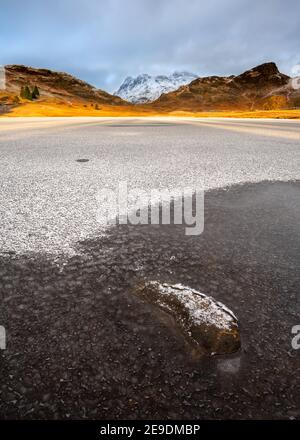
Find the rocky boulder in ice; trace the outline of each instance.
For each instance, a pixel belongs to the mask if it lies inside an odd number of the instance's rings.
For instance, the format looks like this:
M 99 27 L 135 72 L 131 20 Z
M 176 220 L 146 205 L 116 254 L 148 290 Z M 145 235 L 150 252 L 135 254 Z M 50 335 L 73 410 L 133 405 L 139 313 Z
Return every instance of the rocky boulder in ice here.
M 172 316 L 180 328 L 188 338 L 202 350 L 210 354 L 227 354 L 235 352 L 240 348 L 240 336 L 239 332 L 238 321 L 234 313 L 223 304 L 206 295 L 188 287 L 178 284 L 172 285 L 151 281 L 137 287 L 137 294 L 152 304 L 157 306 Z

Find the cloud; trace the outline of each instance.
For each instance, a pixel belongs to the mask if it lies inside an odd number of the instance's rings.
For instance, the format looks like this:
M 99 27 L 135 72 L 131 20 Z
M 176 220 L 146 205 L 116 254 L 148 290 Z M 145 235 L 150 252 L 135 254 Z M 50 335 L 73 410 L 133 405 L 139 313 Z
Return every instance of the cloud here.
M 115 90 L 126 76 L 142 73 L 169 73 L 175 70 L 188 70 L 203 75 L 216 74 L 220 75 L 238 73 L 260 63 L 271 60 L 276 61 L 282 71 L 290 73 L 293 65 L 300 63 L 300 48 L 299 25 L 300 5 L 298 0 L 222 0 L 135 0 L 53 0 L 49 2 L 41 2 L 37 0 L 27 0 L 22 6 L 18 0 L 1 0 L 1 23 L 0 64 L 19 63 L 67 71 L 93 84 L 110 91 Z

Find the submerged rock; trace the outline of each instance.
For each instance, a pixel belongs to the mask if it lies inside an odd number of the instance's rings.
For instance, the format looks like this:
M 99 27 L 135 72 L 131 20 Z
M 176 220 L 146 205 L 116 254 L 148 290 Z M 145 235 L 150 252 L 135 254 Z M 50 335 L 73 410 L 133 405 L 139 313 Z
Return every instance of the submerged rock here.
M 240 336 L 239 332 L 238 321 L 234 313 L 223 304 L 206 295 L 188 287 L 178 284 L 174 285 L 164 284 L 155 281 L 151 281 L 139 286 L 137 290 L 138 295 L 160 308 L 172 316 L 180 328 L 189 339 L 205 352 L 211 354 L 227 354 L 236 352 L 240 347 Z

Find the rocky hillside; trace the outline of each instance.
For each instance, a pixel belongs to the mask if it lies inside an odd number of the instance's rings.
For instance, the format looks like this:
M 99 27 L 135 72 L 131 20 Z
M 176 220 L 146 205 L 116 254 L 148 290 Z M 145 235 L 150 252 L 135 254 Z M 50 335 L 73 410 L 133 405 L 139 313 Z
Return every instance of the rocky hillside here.
M 236 110 L 271 109 L 276 106 L 281 108 L 292 107 L 298 99 L 299 93 L 292 89 L 290 77 L 279 72 L 276 64 L 271 62 L 260 65 L 237 76 L 222 77 L 214 76 L 199 78 L 173 92 L 163 95 L 152 104 L 153 107 L 168 111 L 173 110 L 191 111 Z
M 67 102 L 92 102 L 100 104 L 115 105 L 120 105 L 125 104 L 123 100 L 104 91 L 96 88 L 85 82 L 80 80 L 69 74 L 61 72 L 57 72 L 46 69 L 40 69 L 18 65 L 5 65 L 6 87 L 6 91 L 19 95 L 21 87 L 27 85 L 31 87 L 37 86 L 40 92 L 41 98 L 50 98 Z
M 140 91 L 139 97 L 135 104 L 125 101 L 118 96 L 114 96 L 66 73 L 17 65 L 11 65 L 5 66 L 5 89 L 0 89 L 0 115 L 9 113 L 21 116 L 56 116 L 107 115 L 130 116 L 166 114 L 177 112 L 226 111 L 276 110 L 300 108 L 300 88 L 296 90 L 290 77 L 279 72 L 275 63 L 265 63 L 239 75 L 224 77 L 214 76 L 199 78 L 168 93 L 163 94 L 152 103 L 140 103 L 149 99 L 148 91 L 160 95 L 162 83 L 167 80 L 160 76 L 155 89 L 148 90 L 149 78 L 137 85 L 128 81 L 127 93 Z M 175 74 L 172 87 L 175 87 L 176 81 L 187 80 L 188 74 Z M 38 91 L 38 95 L 33 97 L 34 88 Z
M 164 75 L 152 76 L 147 74 L 143 74 L 136 77 L 127 77 L 119 88 L 114 94 L 121 97 L 126 101 L 139 104 L 153 101 L 160 97 L 164 93 L 176 90 L 181 86 L 189 83 L 198 77 L 197 75 L 187 72 L 175 72 L 170 75 Z

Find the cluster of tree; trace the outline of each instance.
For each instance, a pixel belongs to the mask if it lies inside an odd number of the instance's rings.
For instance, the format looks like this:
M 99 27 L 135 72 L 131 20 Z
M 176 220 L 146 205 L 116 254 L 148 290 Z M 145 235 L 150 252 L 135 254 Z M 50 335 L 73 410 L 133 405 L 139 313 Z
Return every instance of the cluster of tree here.
M 40 93 L 38 87 L 35 85 L 31 91 L 28 85 L 21 87 L 20 96 L 21 98 L 29 100 L 33 100 L 37 99 L 40 95 Z
M 100 110 L 100 108 L 98 104 L 96 104 L 98 103 L 94 104 L 92 102 L 91 107 L 95 107 L 95 110 Z

